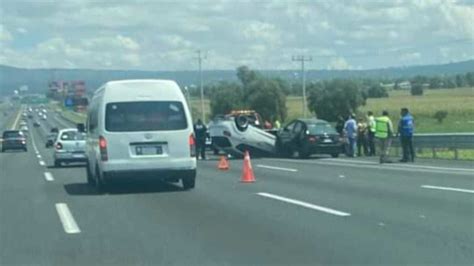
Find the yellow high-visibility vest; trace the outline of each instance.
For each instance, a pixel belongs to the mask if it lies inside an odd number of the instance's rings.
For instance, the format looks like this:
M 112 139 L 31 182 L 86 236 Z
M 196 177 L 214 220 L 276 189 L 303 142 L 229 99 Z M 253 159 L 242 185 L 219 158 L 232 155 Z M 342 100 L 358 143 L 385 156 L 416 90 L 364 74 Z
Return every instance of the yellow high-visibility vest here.
M 389 128 L 390 118 L 386 116 L 382 116 L 375 119 L 376 124 L 375 129 L 375 137 L 378 138 L 388 138 L 389 132 Z

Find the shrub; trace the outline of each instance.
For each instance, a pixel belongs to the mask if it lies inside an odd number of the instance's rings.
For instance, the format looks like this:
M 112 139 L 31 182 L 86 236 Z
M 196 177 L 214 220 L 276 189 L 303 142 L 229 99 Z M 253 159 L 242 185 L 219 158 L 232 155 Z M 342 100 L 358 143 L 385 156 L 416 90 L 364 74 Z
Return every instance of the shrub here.
M 423 95 L 423 85 L 419 83 L 414 83 L 416 84 L 412 84 L 411 91 L 411 95 L 418 96 Z
M 445 118 L 447 117 L 448 113 L 446 110 L 438 110 L 434 115 L 433 117 L 439 122 L 437 123 L 442 123 Z

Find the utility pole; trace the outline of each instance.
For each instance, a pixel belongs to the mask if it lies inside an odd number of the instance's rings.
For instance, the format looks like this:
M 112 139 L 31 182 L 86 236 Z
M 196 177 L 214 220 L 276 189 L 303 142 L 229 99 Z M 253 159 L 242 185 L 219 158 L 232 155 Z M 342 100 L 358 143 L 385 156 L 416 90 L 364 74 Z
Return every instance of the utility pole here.
M 306 112 L 307 107 L 306 104 L 306 81 L 305 66 L 305 62 L 313 61 L 311 56 L 297 55 L 296 56 L 292 56 L 292 61 L 296 61 L 301 62 L 301 66 L 302 86 L 302 90 L 303 98 L 302 103 L 303 117 L 305 118 L 307 117 Z
M 204 102 L 203 81 L 202 74 L 202 60 L 207 58 L 205 57 L 207 56 L 203 56 L 200 49 L 197 51 L 198 57 L 197 57 L 199 69 L 200 84 L 200 88 L 201 114 L 203 123 L 205 123 L 205 119 Z

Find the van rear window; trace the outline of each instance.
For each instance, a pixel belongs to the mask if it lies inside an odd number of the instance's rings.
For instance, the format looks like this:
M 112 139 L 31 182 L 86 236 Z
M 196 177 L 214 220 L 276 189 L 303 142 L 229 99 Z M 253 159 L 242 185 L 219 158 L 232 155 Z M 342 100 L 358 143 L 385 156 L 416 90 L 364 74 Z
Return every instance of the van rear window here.
M 188 126 L 183 106 L 181 102 L 167 101 L 149 101 L 145 102 L 131 102 L 109 103 L 106 105 L 105 124 L 106 130 L 110 132 L 122 132 L 145 131 L 153 131 L 176 130 L 186 129 Z

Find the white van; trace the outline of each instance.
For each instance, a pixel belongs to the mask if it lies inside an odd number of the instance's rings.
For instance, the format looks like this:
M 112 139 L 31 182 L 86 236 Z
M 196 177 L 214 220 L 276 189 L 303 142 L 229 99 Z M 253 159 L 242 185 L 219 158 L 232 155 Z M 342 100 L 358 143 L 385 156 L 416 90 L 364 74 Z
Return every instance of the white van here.
M 88 159 L 87 164 L 87 180 L 90 185 L 95 185 L 98 190 L 102 190 L 107 181 L 124 176 L 131 178 L 156 178 L 173 181 L 182 181 L 184 189 L 191 189 L 195 187 L 196 169 L 196 162 L 192 118 L 185 99 L 178 85 L 174 81 L 166 80 L 122 80 L 107 82 L 95 92 L 89 106 L 85 131 L 87 132 L 86 151 Z

